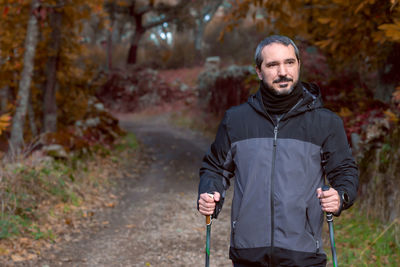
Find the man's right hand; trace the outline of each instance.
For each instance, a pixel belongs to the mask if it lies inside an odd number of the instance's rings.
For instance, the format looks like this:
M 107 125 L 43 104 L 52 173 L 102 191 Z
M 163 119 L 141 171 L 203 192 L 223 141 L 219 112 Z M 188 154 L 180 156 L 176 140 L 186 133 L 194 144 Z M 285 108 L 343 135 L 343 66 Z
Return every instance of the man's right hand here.
M 199 205 L 199 212 L 204 215 L 212 215 L 214 212 L 216 204 L 220 199 L 220 193 L 215 191 L 213 197 L 210 197 L 208 193 L 206 193 L 200 194 Z

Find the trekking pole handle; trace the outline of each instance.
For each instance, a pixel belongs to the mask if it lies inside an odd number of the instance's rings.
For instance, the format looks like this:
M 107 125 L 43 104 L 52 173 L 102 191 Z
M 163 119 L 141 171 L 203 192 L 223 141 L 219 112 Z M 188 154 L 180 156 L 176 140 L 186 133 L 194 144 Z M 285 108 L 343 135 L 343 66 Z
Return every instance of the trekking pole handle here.
M 210 225 L 212 222 L 211 215 L 206 215 L 206 225 Z M 207 193 L 209 197 L 214 198 L 214 195 L 211 193 Z
M 333 221 L 333 214 L 330 212 L 326 212 L 326 216 L 327 222 L 329 222 Z M 322 191 L 327 191 L 331 188 L 330 187 L 329 185 L 325 185 L 322 187 Z
M 211 223 L 211 215 L 206 215 L 206 225 L 210 225 Z
M 329 185 L 325 185 L 322 187 L 322 191 L 327 191 L 331 188 L 330 187 Z

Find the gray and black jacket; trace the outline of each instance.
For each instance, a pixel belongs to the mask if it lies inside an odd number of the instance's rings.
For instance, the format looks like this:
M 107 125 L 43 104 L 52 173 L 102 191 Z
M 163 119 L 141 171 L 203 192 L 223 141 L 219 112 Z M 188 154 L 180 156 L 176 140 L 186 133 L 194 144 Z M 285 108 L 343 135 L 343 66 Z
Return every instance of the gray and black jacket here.
M 204 158 L 200 172 L 199 193 L 219 191 L 222 197 L 216 208 L 215 218 L 221 210 L 226 191 L 230 184 L 230 179 L 235 177 L 234 190 L 231 217 L 231 231 L 230 258 L 235 262 L 256 266 L 326 266 L 326 256 L 322 248 L 321 231 L 324 217 L 315 190 L 323 185 L 325 174 L 331 186 L 340 192 L 347 192 L 350 199 L 348 204 L 342 205 L 341 210 L 350 207 L 356 198 L 358 183 L 358 171 L 348 144 L 342 121 L 338 116 L 323 107 L 318 86 L 303 83 L 303 98 L 287 113 L 275 120 L 263 108 L 260 91 L 250 97 L 247 103 L 228 109 L 220 125 L 214 142 Z

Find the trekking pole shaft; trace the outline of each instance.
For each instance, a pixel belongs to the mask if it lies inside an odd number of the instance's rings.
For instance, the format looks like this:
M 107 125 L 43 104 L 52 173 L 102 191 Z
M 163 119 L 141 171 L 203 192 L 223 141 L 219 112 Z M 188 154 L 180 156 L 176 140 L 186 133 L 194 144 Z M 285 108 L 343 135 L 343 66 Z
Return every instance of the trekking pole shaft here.
M 333 218 L 333 214 L 330 212 L 326 212 L 326 218 L 328 225 L 329 229 L 330 241 L 331 246 L 332 258 L 333 265 L 334 267 L 338 267 L 337 262 L 336 248 L 335 246 L 334 235 Z M 327 191 L 331 188 L 330 187 L 326 185 L 322 187 L 322 191 Z
M 332 222 L 328 222 L 330 236 L 330 240 L 332 256 L 333 266 L 336 267 L 337 267 L 337 258 L 335 245 L 334 236 L 333 222 L 331 221 Z
M 212 219 L 211 215 L 206 215 L 206 253 L 205 266 L 208 267 L 209 267 L 210 257 L 210 248 L 211 230 Z M 209 194 L 211 193 L 207 194 L 212 198 L 214 197 L 213 194 Z
M 206 229 L 207 227 L 206 236 L 206 253 L 205 266 L 208 267 L 209 267 L 210 251 L 210 245 L 211 227 L 211 216 L 206 216 Z

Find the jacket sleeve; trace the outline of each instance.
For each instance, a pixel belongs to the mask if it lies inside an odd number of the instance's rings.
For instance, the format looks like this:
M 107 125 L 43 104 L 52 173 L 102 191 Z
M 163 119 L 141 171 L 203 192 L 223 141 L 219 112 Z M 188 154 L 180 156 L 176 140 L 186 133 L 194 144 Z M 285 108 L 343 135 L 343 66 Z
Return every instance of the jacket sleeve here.
M 219 125 L 215 140 L 208 151 L 204 156 L 200 170 L 200 181 L 198 191 L 198 201 L 201 193 L 212 193 L 216 191 L 220 193 L 221 197 L 220 201 L 217 204 L 213 217 L 216 218 L 221 210 L 224 202 L 226 190 L 227 190 L 230 184 L 229 179 L 234 176 L 234 166 L 231 151 L 231 143 L 228 132 L 228 111 Z
M 340 209 L 335 215 L 339 216 L 342 210 L 347 209 L 352 206 L 357 196 L 358 184 L 358 169 L 355 161 L 352 155 L 351 149 L 348 143 L 342 120 L 335 114 L 329 126 L 329 134 L 322 147 L 322 165 L 329 183 L 334 189 L 338 191 L 340 195 L 344 192 L 348 195 L 349 199 L 348 203 L 343 203 L 342 198 Z

